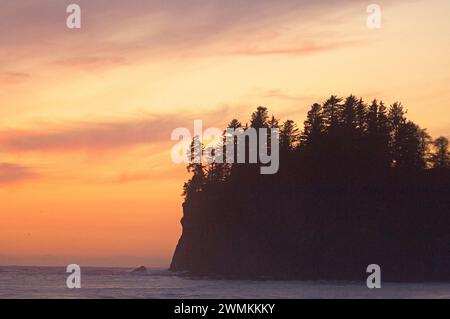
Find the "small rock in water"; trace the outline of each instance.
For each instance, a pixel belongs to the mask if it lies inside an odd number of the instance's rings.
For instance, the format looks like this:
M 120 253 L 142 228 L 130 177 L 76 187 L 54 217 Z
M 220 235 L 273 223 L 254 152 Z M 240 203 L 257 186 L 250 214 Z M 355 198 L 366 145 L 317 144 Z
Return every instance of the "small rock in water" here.
M 132 271 L 132 273 L 146 273 L 147 271 L 146 267 L 145 266 L 141 266 L 137 268 Z

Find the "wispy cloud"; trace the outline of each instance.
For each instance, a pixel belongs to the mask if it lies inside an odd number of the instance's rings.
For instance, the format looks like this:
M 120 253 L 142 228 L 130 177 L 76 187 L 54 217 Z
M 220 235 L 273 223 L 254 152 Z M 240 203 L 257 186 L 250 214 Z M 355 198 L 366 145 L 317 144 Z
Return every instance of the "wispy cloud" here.
M 264 97 L 278 99 L 296 101 L 304 101 L 311 98 L 310 96 L 296 95 L 290 94 L 285 92 L 285 91 L 278 89 L 273 89 L 266 92 L 265 91 Z
M 252 56 L 265 55 L 294 55 L 298 56 L 302 55 L 306 55 L 334 50 L 339 48 L 352 46 L 359 45 L 363 43 L 362 41 L 343 41 L 339 42 L 335 42 L 316 44 L 311 44 L 298 47 L 289 47 L 285 48 L 281 47 L 277 48 L 262 48 L 258 47 L 244 48 L 233 51 L 228 52 L 229 55 L 248 55 Z
M 90 56 L 86 57 L 72 57 L 61 59 L 56 60 L 51 62 L 51 64 L 58 66 L 80 69 L 98 71 L 96 70 L 107 68 L 126 65 L 128 63 L 124 57 L 97 56 Z
M 124 121 L 120 122 L 90 123 L 81 123 L 72 128 L 56 130 L 18 131 L 9 131 L 0 138 L 1 147 L 11 151 L 60 150 L 99 150 L 128 147 L 136 144 L 151 143 L 169 139 L 168 132 L 182 122 L 177 118 L 163 118 L 159 117 L 149 119 Z
M 14 183 L 34 178 L 38 175 L 28 167 L 10 163 L 0 163 L 0 184 L 7 184 Z
M 0 149 L 13 152 L 32 151 L 62 151 L 87 150 L 96 151 L 125 148 L 140 144 L 149 144 L 163 142 L 169 142 L 172 130 L 178 127 L 192 127 L 193 121 L 197 116 L 191 113 L 187 114 L 150 115 L 142 116 L 138 118 L 126 119 L 115 121 L 86 122 L 78 123 L 61 123 L 58 128 L 44 127 L 34 130 L 7 130 L 0 132 Z M 220 109 L 209 113 L 203 114 L 199 117 L 210 124 L 219 122 L 227 112 L 227 109 Z
M 31 77 L 31 75 L 27 73 L 17 72 L 1 72 L 0 75 L 0 84 L 5 85 L 19 84 L 25 81 Z
M 25 1 L 4 1 L 0 15 L 0 44 L 2 48 L 0 55 L 0 61 L 3 65 L 16 64 L 23 60 L 52 61 L 61 66 L 86 68 L 93 67 L 116 67 L 124 62 L 122 57 L 126 56 L 128 62 L 136 63 L 143 59 L 148 60 L 166 58 L 171 56 L 186 57 L 204 56 L 216 52 L 221 55 L 232 54 L 238 55 L 311 54 L 333 49 L 350 44 L 341 36 L 339 41 L 329 31 L 335 29 L 342 21 L 336 20 L 330 25 L 330 16 L 335 17 L 337 12 L 345 12 L 359 0 L 322 0 L 318 1 L 296 0 L 252 0 L 248 1 L 232 0 L 227 1 L 217 0 L 175 0 L 171 1 L 155 0 L 146 1 L 132 0 L 126 2 L 115 0 L 80 0 L 76 2 L 82 7 L 82 29 L 74 32 L 66 28 L 65 23 L 67 3 L 48 0 L 29 0 Z M 285 45 L 295 39 L 301 41 L 309 37 L 320 38 L 321 42 L 315 45 L 293 46 Z M 293 30 L 289 27 L 293 23 L 300 24 L 304 27 Z M 284 46 L 277 42 L 279 36 L 283 37 Z M 360 14 L 366 14 L 362 5 Z M 266 43 L 265 47 L 258 47 L 262 43 Z

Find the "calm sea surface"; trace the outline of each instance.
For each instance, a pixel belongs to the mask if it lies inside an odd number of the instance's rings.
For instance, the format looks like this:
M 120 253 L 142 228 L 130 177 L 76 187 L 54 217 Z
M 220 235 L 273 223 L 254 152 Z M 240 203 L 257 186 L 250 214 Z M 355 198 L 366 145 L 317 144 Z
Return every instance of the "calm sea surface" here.
M 119 268 L 82 268 L 81 289 L 68 289 L 66 285 L 67 274 L 65 268 L 53 267 L 0 267 L 0 298 L 186 298 L 319 298 L 445 298 L 450 299 L 450 283 L 383 283 L 381 289 L 369 290 L 363 282 L 297 281 L 260 281 L 238 280 L 218 280 L 194 278 L 160 269 L 151 269 L 145 274 L 132 274 L 131 269 Z

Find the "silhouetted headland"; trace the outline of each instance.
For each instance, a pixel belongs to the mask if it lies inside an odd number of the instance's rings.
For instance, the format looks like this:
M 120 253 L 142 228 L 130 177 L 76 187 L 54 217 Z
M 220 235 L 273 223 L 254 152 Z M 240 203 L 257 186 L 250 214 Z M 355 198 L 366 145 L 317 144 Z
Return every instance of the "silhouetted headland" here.
M 425 130 L 406 118 L 406 112 L 400 102 L 387 107 L 376 99 L 368 105 L 353 96 L 342 99 L 332 95 L 325 103 L 312 105 L 301 131 L 293 121 L 288 120 L 281 124 L 274 116 L 270 117 L 266 108 L 260 107 L 254 112 L 248 125 L 242 125 L 237 119 L 230 122 L 229 127 L 279 128 L 280 168 L 276 175 L 260 175 L 259 164 L 210 164 L 192 163 L 187 167 L 193 177 L 185 183 L 182 225 L 183 232 L 176 249 L 170 268 L 175 271 L 183 270 L 198 275 L 219 276 L 229 278 L 326 279 L 365 280 L 367 264 L 380 264 L 384 281 L 450 281 L 450 164 L 447 139 L 443 137 L 432 140 Z

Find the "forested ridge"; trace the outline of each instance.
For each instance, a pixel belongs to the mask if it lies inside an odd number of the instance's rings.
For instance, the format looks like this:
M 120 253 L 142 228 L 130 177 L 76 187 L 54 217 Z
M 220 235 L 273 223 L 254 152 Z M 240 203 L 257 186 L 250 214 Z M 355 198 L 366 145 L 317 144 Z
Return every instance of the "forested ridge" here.
M 170 266 L 172 270 L 186 270 L 193 274 L 229 277 L 297 279 L 365 279 L 365 270 L 368 264 L 380 264 L 385 279 L 395 281 L 450 280 L 450 158 L 448 148 L 449 142 L 445 137 L 431 138 L 427 131 L 408 119 L 405 108 L 397 102 L 389 106 L 377 100 L 367 103 L 352 95 L 344 99 L 332 95 L 326 102 L 313 104 L 301 128 L 292 120 L 280 121 L 264 107 L 258 107 L 246 125 L 234 118 L 227 126 L 234 128 L 279 129 L 280 167 L 276 175 L 260 175 L 259 164 L 191 163 L 187 167 L 193 176 L 184 184 L 183 231 Z

